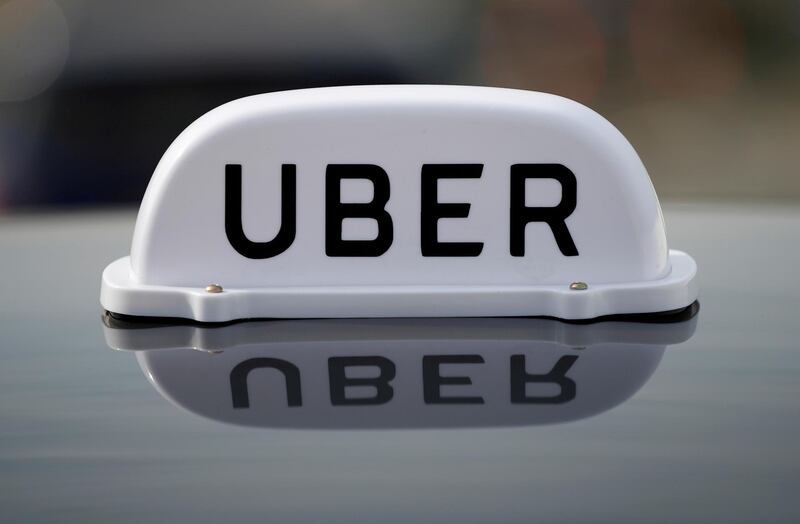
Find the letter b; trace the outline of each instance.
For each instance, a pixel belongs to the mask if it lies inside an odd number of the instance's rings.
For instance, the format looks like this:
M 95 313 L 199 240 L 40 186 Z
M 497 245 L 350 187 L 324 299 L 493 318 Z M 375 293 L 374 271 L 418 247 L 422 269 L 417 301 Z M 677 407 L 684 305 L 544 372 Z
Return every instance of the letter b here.
M 369 164 L 330 164 L 326 171 L 325 208 L 325 229 L 326 255 L 332 257 L 377 257 L 386 252 L 393 243 L 393 223 L 391 217 L 385 208 L 390 196 L 390 182 L 387 174 L 380 166 Z M 349 218 L 367 218 L 376 219 L 378 226 L 378 236 L 371 240 L 342 240 L 342 225 L 344 218 Z M 341 203 L 341 181 L 345 179 L 366 179 L 373 183 L 374 196 L 372 201 L 367 203 Z

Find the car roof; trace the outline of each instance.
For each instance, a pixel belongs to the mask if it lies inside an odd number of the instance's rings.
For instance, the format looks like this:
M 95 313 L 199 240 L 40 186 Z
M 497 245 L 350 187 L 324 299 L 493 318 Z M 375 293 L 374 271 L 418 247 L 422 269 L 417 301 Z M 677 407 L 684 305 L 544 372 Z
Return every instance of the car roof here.
M 550 319 L 499 319 L 447 321 L 326 321 L 243 324 L 222 328 L 143 326 L 125 331 L 103 322 L 98 299 L 101 270 L 108 262 L 128 252 L 135 218 L 134 210 L 9 215 L 0 219 L 0 250 L 4 270 L 0 316 L 4 362 L 0 367 L 1 513 L 7 521 L 98 521 L 261 519 L 298 522 L 502 521 L 733 522 L 798 522 L 800 510 L 793 497 L 800 478 L 800 418 L 798 414 L 798 284 L 800 211 L 796 206 L 702 202 L 668 202 L 664 207 L 669 246 L 693 254 L 700 270 L 700 313 L 673 325 L 605 324 L 574 326 Z M 394 398 L 384 406 L 336 405 L 330 359 L 354 357 L 387 358 L 395 368 Z M 443 355 L 479 355 L 484 363 L 437 364 L 441 376 L 472 376 L 472 385 L 443 385 L 443 396 L 481 395 L 484 407 L 431 405 L 423 369 Z M 527 375 L 545 375 L 559 363 L 573 366 L 572 382 L 526 383 L 518 398 L 550 398 L 546 403 L 513 403 L 514 355 L 524 355 Z M 271 355 L 299 369 L 302 404 L 291 408 L 280 373 L 261 360 Z M 231 406 L 230 371 L 250 361 L 248 408 Z

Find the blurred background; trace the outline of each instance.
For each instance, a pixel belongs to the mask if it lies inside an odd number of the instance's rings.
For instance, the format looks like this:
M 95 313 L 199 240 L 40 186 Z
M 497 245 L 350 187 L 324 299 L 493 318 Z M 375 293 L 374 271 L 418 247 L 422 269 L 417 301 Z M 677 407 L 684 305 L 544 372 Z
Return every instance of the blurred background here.
M 35 209 L 138 205 L 153 169 L 172 140 L 197 117 L 228 100 L 268 91 L 332 85 L 395 83 L 475 84 L 546 91 L 578 100 L 604 115 L 626 135 L 641 155 L 662 200 L 756 200 L 798 202 L 800 191 L 800 0 L 569 0 L 423 1 L 311 0 L 284 2 L 265 0 L 216 1 L 0 0 L 0 213 Z

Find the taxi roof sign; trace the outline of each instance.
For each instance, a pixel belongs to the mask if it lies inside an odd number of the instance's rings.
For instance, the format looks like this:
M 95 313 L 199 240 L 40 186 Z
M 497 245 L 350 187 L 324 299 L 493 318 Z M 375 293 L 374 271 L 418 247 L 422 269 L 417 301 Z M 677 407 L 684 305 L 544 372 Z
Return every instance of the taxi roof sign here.
M 135 316 L 186 318 L 208 323 L 250 318 L 529 316 L 588 319 L 609 315 L 663 312 L 684 308 L 697 299 L 696 265 L 688 254 L 668 249 L 660 206 L 644 166 L 630 144 L 608 121 L 584 106 L 559 96 L 518 90 L 459 86 L 365 86 L 299 90 L 246 97 L 214 109 L 189 126 L 166 151 L 150 182 L 137 218 L 131 255 L 109 264 L 102 277 L 101 305 L 110 312 Z

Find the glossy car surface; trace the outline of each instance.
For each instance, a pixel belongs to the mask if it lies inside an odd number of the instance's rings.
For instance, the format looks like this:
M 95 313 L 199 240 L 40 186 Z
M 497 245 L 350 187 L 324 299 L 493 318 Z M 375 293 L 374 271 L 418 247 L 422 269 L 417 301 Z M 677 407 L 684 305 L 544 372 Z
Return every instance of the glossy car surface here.
M 670 247 L 690 252 L 699 263 L 700 313 L 684 323 L 653 325 L 615 323 L 578 326 L 540 319 L 319 321 L 238 324 L 217 330 L 162 326 L 123 331 L 104 325 L 98 300 L 100 270 L 111 260 L 128 253 L 135 216 L 130 212 L 9 216 L 0 220 L 2 365 L 0 372 L 0 514 L 2 522 L 203 522 L 236 521 L 307 522 L 799 522 L 800 508 L 794 492 L 800 484 L 798 317 L 800 212 L 798 208 L 697 202 L 664 206 Z M 299 387 L 293 392 L 286 381 L 295 367 Z M 391 391 L 374 379 L 392 374 Z M 291 363 L 282 372 L 269 358 Z

